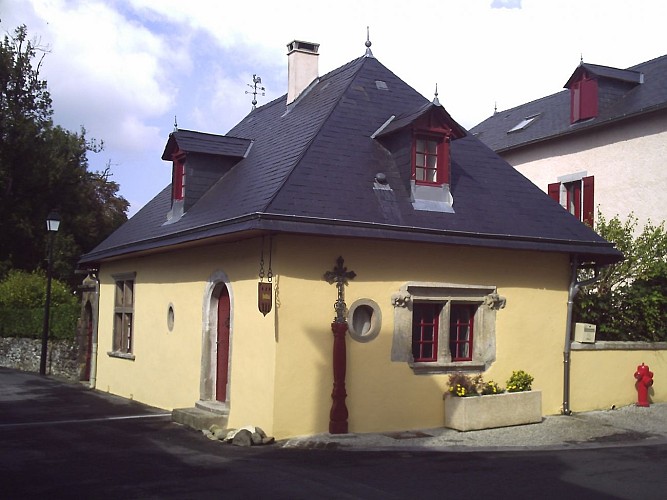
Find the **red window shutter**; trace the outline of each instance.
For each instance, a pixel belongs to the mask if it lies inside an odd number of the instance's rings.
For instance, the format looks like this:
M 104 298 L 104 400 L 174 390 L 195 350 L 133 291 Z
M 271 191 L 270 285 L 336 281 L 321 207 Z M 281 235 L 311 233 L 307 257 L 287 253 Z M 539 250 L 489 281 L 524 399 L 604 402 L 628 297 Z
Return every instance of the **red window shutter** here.
M 581 83 L 580 120 L 588 119 L 597 116 L 598 112 L 598 87 L 597 80 L 591 79 L 584 79 Z
M 594 211 L 595 207 L 594 202 L 594 176 L 589 176 L 582 179 L 583 189 L 583 222 L 587 223 L 589 226 L 593 227 L 594 223 Z
M 557 202 L 560 203 L 560 188 L 561 184 L 559 183 L 553 183 L 548 185 L 548 192 L 547 190 L 549 197 L 550 197 Z
M 596 117 L 598 113 L 598 84 L 597 80 L 584 77 L 583 79 L 573 84 L 570 88 L 571 112 L 571 123 L 591 118 Z

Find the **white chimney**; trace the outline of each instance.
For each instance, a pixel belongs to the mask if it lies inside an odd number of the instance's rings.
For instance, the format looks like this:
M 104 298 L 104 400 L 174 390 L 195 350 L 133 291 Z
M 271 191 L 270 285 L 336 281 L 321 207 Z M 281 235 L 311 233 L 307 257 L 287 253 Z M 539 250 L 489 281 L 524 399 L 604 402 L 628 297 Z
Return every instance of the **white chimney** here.
M 295 40 L 287 45 L 288 53 L 288 83 L 287 104 L 292 103 L 318 76 L 318 52 L 319 44 Z

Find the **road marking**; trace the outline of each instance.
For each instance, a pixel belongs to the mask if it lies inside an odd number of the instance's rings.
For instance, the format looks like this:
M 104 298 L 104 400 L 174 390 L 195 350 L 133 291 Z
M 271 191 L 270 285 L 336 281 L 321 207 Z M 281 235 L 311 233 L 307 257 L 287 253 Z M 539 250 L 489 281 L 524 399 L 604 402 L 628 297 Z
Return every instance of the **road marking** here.
M 158 418 L 171 417 L 171 413 L 165 413 L 161 414 L 137 415 L 124 416 L 106 417 L 83 419 L 77 419 L 53 421 L 16 423 L 10 424 L 0 424 L 0 429 L 27 427 L 52 425 L 73 424 L 90 423 L 110 421 L 123 420 L 143 419 L 150 418 Z

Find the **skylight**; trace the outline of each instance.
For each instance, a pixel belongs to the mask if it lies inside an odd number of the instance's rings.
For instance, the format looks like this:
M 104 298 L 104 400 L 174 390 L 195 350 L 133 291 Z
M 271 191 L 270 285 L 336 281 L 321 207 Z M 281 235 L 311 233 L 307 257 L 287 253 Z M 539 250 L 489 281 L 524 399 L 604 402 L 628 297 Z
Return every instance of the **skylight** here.
M 525 118 L 520 122 L 508 131 L 507 133 L 510 133 L 520 131 L 525 129 L 535 121 L 540 115 L 540 113 L 536 113 L 538 114 L 531 115 Z

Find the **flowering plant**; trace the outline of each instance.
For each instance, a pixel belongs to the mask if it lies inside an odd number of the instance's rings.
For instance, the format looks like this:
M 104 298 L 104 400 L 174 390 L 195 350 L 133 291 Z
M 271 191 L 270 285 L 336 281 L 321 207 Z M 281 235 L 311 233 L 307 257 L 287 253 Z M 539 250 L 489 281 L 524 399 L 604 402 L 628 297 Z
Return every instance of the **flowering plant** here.
M 448 393 L 453 396 L 460 397 L 477 396 L 495 394 L 499 394 L 505 391 L 494 381 L 484 381 L 482 375 L 470 376 L 466 375 L 460 372 L 456 372 L 449 375 L 449 386 Z
M 450 374 L 448 384 L 449 385 L 447 393 L 452 396 L 459 397 L 478 396 L 498 394 L 505 392 L 515 392 L 530 391 L 534 378 L 523 370 L 513 371 L 506 384 L 506 389 L 504 389 L 498 384 L 491 380 L 485 381 L 481 375 L 477 375 L 473 376 L 458 372 Z
M 530 391 L 532 383 L 535 378 L 530 375 L 523 370 L 513 371 L 511 376 L 506 383 L 507 388 L 507 392 L 517 392 Z

